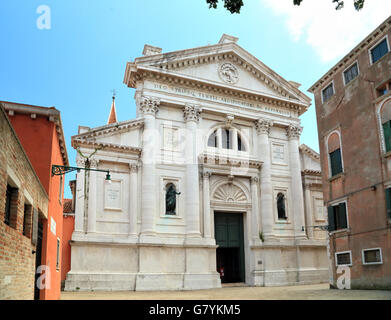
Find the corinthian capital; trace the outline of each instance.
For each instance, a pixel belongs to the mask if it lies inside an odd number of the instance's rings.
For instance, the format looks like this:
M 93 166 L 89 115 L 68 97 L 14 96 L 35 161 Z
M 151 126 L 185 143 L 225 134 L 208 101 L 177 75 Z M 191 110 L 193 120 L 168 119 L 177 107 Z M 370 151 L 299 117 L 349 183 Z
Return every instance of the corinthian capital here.
M 99 160 L 97 159 L 89 159 L 90 167 L 91 168 L 95 168 L 95 170 L 98 166 Z
M 183 109 L 185 122 L 186 121 L 194 121 L 198 122 L 200 115 L 200 110 L 199 106 L 190 104 L 185 104 L 185 108 Z
M 270 133 L 270 129 L 273 125 L 273 121 L 267 119 L 261 118 L 255 121 L 255 126 L 258 133 L 259 134 L 268 134 Z
M 144 115 L 148 114 L 153 115 L 155 115 L 159 108 L 160 104 L 160 99 L 152 97 L 150 97 L 142 96 L 140 100 L 140 110 Z
M 300 136 L 303 129 L 303 127 L 296 125 L 290 124 L 286 129 L 286 134 L 289 139 L 298 139 Z
M 82 157 L 77 157 L 76 160 L 77 167 L 83 167 L 84 169 L 85 165 L 85 159 L 81 158 Z

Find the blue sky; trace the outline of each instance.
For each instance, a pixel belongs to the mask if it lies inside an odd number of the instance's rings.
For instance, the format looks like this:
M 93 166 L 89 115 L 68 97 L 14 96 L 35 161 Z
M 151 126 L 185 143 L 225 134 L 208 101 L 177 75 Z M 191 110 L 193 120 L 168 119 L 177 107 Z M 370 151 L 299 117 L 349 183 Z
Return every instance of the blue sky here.
M 166 52 L 217 43 L 224 32 L 239 38 L 238 44 L 255 56 L 287 80 L 293 80 L 302 84 L 301 90 L 312 98 L 307 89 L 373 29 L 387 17 L 387 10 L 368 7 L 366 12 L 355 13 L 347 2 L 345 12 L 336 12 L 331 1 L 318 0 L 319 7 L 314 6 L 314 1 L 306 0 L 301 7 L 292 6 L 292 0 L 244 0 L 245 5 L 239 15 L 232 15 L 220 5 L 218 10 L 209 9 L 205 0 L 94 0 L 1 0 L 0 5 L 0 100 L 44 106 L 54 106 L 60 110 L 67 144 L 67 149 L 71 165 L 75 165 L 76 151 L 70 146 L 71 136 L 77 134 L 78 125 L 93 127 L 106 124 L 111 102 L 111 90 L 115 89 L 117 93 L 116 103 L 118 120 L 123 121 L 135 117 L 134 90 L 126 87 L 122 82 L 126 63 L 141 55 L 145 43 L 158 46 Z M 318 142 L 314 104 L 301 118 L 304 128 L 301 141 L 318 151 Z M 37 28 L 36 21 L 40 15 L 36 12 L 39 5 L 48 5 L 51 10 L 51 30 L 41 30 Z M 335 17 L 342 19 L 337 31 L 330 30 L 326 41 L 321 38 L 333 26 L 339 25 L 332 22 Z M 75 175 L 67 174 L 66 185 Z M 70 197 L 69 187 L 66 187 L 65 197 Z M 370 0 L 376 4 L 381 0 Z

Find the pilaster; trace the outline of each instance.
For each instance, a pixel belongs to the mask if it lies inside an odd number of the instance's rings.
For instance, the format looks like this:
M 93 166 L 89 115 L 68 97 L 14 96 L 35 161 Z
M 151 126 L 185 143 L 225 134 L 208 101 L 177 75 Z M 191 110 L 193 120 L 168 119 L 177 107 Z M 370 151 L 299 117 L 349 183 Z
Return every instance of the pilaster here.
M 273 229 L 273 199 L 271 177 L 271 163 L 270 150 L 269 135 L 273 122 L 266 119 L 260 118 L 255 122 L 255 126 L 257 131 L 258 137 L 258 157 L 263 163 L 260 176 L 261 201 L 262 205 L 261 213 L 262 219 L 262 228 L 263 236 L 265 240 L 272 237 Z
M 295 236 L 306 238 L 306 232 L 301 230 L 303 226 L 305 230 L 305 225 L 304 200 L 302 183 L 301 170 L 300 158 L 299 149 L 299 139 L 303 128 L 298 125 L 290 124 L 286 129 L 286 134 L 288 138 L 289 150 L 289 158 L 291 174 L 292 179 L 291 180 L 292 207 L 293 211 L 294 229 Z

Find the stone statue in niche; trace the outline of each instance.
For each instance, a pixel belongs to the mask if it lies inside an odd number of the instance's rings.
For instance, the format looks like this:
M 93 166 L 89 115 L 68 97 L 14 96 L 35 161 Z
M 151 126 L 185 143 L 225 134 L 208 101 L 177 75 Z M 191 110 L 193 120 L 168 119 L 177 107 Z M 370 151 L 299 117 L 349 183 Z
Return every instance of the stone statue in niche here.
M 166 215 L 176 215 L 176 196 L 181 194 L 181 192 L 176 192 L 176 189 L 174 184 L 171 183 L 167 185 L 166 190 Z
M 286 215 L 285 202 L 285 197 L 283 193 L 278 193 L 277 198 L 277 202 L 278 218 L 281 219 L 287 219 Z

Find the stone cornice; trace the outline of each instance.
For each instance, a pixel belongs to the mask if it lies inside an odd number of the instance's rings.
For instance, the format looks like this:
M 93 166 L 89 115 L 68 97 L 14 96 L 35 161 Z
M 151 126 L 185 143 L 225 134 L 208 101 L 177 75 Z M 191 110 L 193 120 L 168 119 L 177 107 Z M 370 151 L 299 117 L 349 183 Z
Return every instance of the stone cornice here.
M 312 158 L 316 160 L 320 161 L 320 157 L 319 153 L 318 153 L 311 148 L 305 144 L 301 144 L 299 147 L 300 151 L 304 152 Z
M 109 143 L 103 142 L 97 142 L 79 139 L 72 139 L 72 147 L 76 149 L 77 147 L 81 147 L 94 148 L 99 147 L 105 150 L 106 151 L 108 150 L 115 151 L 119 152 L 136 154 L 140 155 L 142 151 L 142 148 Z
M 130 120 L 117 123 L 110 124 L 94 128 L 91 129 L 84 133 L 73 136 L 72 137 L 72 141 L 75 139 L 84 140 L 98 137 L 115 133 L 120 133 L 118 132 L 129 130 L 127 129 L 133 128 L 142 127 L 144 123 L 144 119 L 134 119 Z
M 302 170 L 302 175 L 304 176 L 306 175 L 310 176 L 314 176 L 321 177 L 321 172 L 320 170 L 304 169 L 306 170 Z
M 313 93 L 317 90 L 326 82 L 330 82 L 332 78 L 338 72 L 344 69 L 349 66 L 349 64 L 356 60 L 358 55 L 363 51 L 367 50 L 382 37 L 386 34 L 391 27 L 391 17 L 389 17 L 379 26 L 363 40 L 352 50 L 324 75 L 314 84 L 307 91 Z
M 210 164 L 223 165 L 233 167 L 250 167 L 261 168 L 263 163 L 263 162 L 255 160 L 255 159 L 244 158 L 234 157 L 216 154 L 212 154 L 204 153 L 200 155 L 199 155 L 198 159 L 200 164 L 207 164 L 212 165 Z

